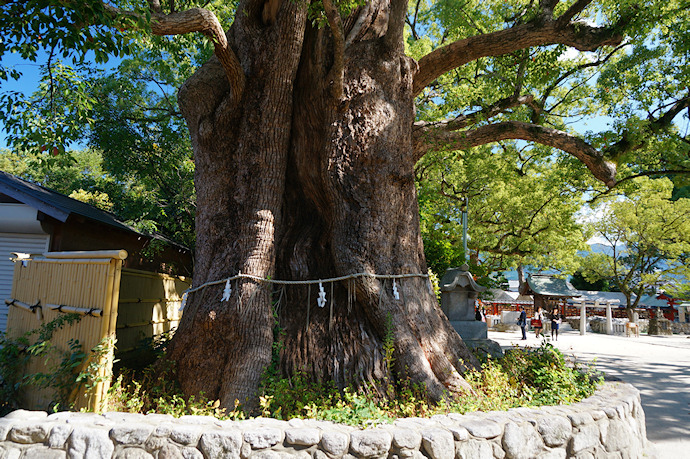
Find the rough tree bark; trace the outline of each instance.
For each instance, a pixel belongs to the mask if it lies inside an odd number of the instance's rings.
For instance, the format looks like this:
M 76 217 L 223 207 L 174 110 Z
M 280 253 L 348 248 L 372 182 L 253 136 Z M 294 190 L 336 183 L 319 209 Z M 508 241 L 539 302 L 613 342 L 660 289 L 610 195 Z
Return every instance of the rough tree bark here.
M 327 76 L 332 60 L 326 31 L 308 28 L 296 84 L 292 142 L 289 158 L 286 194 L 277 264 L 279 277 L 291 279 L 315 279 L 364 272 L 383 274 L 426 273 L 422 248 L 413 175 L 414 163 L 410 128 L 414 120 L 412 85 L 417 63 L 403 54 L 402 29 L 394 30 L 395 22 L 402 22 L 405 12 L 402 1 L 388 13 L 385 2 L 374 2 L 359 13 L 358 20 L 366 24 L 359 29 L 349 29 L 349 45 L 345 53 L 342 98 L 336 100 Z M 353 382 L 376 382 L 390 377 L 383 356 L 382 342 L 387 333 L 393 334 L 395 350 L 395 374 L 425 384 L 433 397 L 440 398 L 444 390 L 460 390 L 464 382 L 459 372 L 476 363 L 439 309 L 427 279 L 422 278 L 399 280 L 402 297 L 396 302 L 391 293 L 391 284 L 364 277 L 353 283 L 355 301 L 348 302 L 346 283 L 338 283 L 332 319 L 329 308 L 319 309 L 306 302 L 310 294 L 304 289 L 296 291 L 281 311 L 281 322 L 286 331 L 282 365 L 286 373 L 304 369 L 316 376 L 335 380 L 340 386 Z M 305 306 L 310 308 L 310 323 L 306 323 Z
M 247 76 L 245 86 L 240 98 L 236 98 L 220 62 L 214 57 L 179 90 L 180 107 L 188 123 L 195 155 L 197 202 L 196 230 L 197 244 L 194 280 L 195 285 L 243 272 L 264 278 L 273 276 L 275 272 L 276 227 L 281 218 L 287 159 L 292 124 L 293 86 L 300 57 L 306 18 L 305 4 L 298 2 L 283 2 L 279 16 L 264 13 L 263 2 L 245 1 L 237 9 L 247 14 L 238 14 L 228 37 Z M 219 398 L 225 407 L 253 398 L 260 377 L 270 361 L 273 323 L 269 288 L 264 284 L 242 282 L 229 302 L 222 302 L 218 288 L 209 288 L 192 295 L 170 351 L 171 357 L 177 362 L 179 379 L 186 393 L 203 393 L 212 398 Z
M 229 76 L 228 63 L 213 57 L 180 89 L 179 102 L 190 129 L 195 156 L 197 197 L 195 286 L 241 273 L 288 280 L 329 278 L 356 273 L 399 274 L 426 273 L 412 169 L 419 156 L 413 141 L 414 96 L 447 68 L 462 65 L 469 49 L 471 58 L 490 54 L 498 39 L 497 53 L 510 52 L 514 47 L 560 42 L 591 47 L 617 41 L 616 37 L 592 34 L 586 25 L 577 29 L 553 21 L 516 28 L 512 33 L 491 34 L 429 55 L 423 68 L 404 54 L 403 31 L 407 2 L 403 0 L 371 0 L 340 22 L 330 1 L 324 2 L 330 27 L 314 28 L 308 19 L 306 2 L 271 0 L 242 0 L 227 42 L 245 73 L 243 83 Z M 349 383 L 380 383 L 399 376 L 426 385 L 433 399 L 468 388 L 461 374 L 477 363 L 439 308 L 426 278 L 399 280 L 400 300 L 393 298 L 391 284 L 367 277 L 334 284 L 326 309 L 316 306 L 316 289 L 299 286 L 286 287 L 277 318 L 285 332 L 280 364 L 286 374 L 302 370 L 316 378 L 332 379 L 341 387 Z M 245 280 L 238 282 L 229 301 L 221 302 L 222 286 L 207 287 L 192 294 L 170 351 L 184 390 L 220 399 L 224 407 L 253 401 L 263 371 L 270 362 L 274 327 L 270 284 Z M 386 336 L 394 339 L 394 368 L 388 368 L 383 349 Z

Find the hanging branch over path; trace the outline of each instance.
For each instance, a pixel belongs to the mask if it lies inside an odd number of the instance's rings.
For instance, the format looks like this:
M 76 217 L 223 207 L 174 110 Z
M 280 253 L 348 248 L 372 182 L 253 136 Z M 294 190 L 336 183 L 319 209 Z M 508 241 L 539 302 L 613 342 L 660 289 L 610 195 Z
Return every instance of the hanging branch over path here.
M 420 94 L 424 88 L 446 72 L 483 57 L 498 56 L 535 46 L 562 44 L 573 47 L 581 51 L 592 51 L 604 45 L 618 46 L 624 37 L 618 31 L 629 21 L 630 17 L 622 17 L 618 24 L 610 27 L 595 27 L 579 22 L 570 23 L 570 19 L 583 9 L 591 1 L 578 1 L 562 16 L 556 20 L 552 17 L 553 7 L 557 2 L 551 2 L 542 2 L 542 14 L 529 22 L 506 29 L 463 39 L 437 49 L 423 57 L 419 61 L 419 71 L 415 76 L 413 90 L 415 95 Z
M 417 157 L 421 158 L 427 151 L 440 148 L 453 150 L 464 149 L 503 140 L 517 139 L 534 142 L 559 149 L 572 155 L 585 164 L 595 177 L 610 187 L 614 186 L 616 182 L 616 165 L 609 161 L 605 160 L 603 154 L 580 138 L 558 130 L 534 124 L 516 121 L 507 121 L 499 123 L 482 126 L 472 130 L 459 132 L 440 129 L 433 127 L 416 126 L 414 134 L 414 144 Z

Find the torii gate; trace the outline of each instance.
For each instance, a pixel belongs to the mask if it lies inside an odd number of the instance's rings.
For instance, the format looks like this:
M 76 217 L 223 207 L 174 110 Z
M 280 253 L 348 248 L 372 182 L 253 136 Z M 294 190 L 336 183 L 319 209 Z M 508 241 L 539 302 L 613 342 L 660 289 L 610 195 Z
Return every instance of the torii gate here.
M 580 308 L 580 335 L 585 335 L 587 323 L 586 318 L 586 307 L 599 307 L 606 306 L 606 334 L 613 334 L 612 313 L 612 305 L 621 303 L 619 299 L 603 300 L 597 299 L 593 301 L 582 298 L 572 298 L 573 305 Z

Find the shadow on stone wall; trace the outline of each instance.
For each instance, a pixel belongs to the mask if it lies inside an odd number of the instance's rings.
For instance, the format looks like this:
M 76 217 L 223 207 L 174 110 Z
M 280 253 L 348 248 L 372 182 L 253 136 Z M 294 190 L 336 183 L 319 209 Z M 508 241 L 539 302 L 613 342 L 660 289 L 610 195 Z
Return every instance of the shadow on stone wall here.
M 293 419 L 288 421 L 260 418 L 244 421 L 221 421 L 210 417 L 186 416 L 176 419 L 168 415 L 116 413 L 103 414 L 62 412 L 49 415 L 44 412 L 16 411 L 0 419 L 0 457 L 52 458 L 59 459 L 80 457 L 115 458 L 185 458 L 212 459 L 229 457 L 247 459 L 292 457 L 323 459 L 344 458 L 423 458 L 442 459 L 487 458 L 642 457 L 647 446 L 645 416 L 640 403 L 640 392 L 631 385 L 618 382 L 607 382 L 591 397 L 573 405 L 514 409 L 498 412 L 438 415 L 428 419 L 408 418 L 366 429 L 360 429 L 323 421 Z

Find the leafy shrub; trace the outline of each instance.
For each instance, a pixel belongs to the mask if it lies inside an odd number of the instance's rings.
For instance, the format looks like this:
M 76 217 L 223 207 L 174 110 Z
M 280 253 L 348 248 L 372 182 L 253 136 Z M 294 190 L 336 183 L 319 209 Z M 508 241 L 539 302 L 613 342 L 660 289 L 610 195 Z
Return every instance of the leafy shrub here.
M 373 398 L 368 396 L 364 393 L 353 391 L 347 388 L 339 395 L 332 394 L 325 404 L 321 404 L 313 403 L 305 406 L 305 417 L 309 418 L 329 420 L 333 422 L 352 425 L 365 425 L 380 422 L 388 422 L 392 421 L 390 414 L 381 403 L 377 403 Z
M 258 411 L 246 414 L 238 407 L 231 414 L 219 409 L 219 403 L 203 398 L 185 398 L 174 381 L 173 364 L 162 360 L 146 369 L 136 378 L 126 372 L 112 385 L 110 409 L 134 412 L 159 412 L 179 416 L 185 414 L 208 414 L 223 418 L 241 419 L 256 414 L 279 419 L 309 418 L 361 426 L 390 421 L 399 417 L 424 417 L 451 412 L 464 413 L 474 411 L 504 410 L 514 407 L 575 402 L 592 394 L 602 379 L 593 377 L 592 368 L 582 369 L 566 360 L 562 353 L 549 344 L 533 349 L 513 349 L 500 359 L 487 359 L 480 371 L 468 372 L 465 377 L 474 392 L 447 399 L 435 404 L 430 401 L 424 387 L 404 381 L 386 386 L 386 390 L 379 391 L 372 387 L 337 389 L 331 381 L 312 381 L 302 372 L 287 378 L 281 377 L 277 371 L 277 357 L 281 347 L 277 343 L 274 352 L 274 363 L 266 371 L 260 390 Z
M 593 367 L 582 367 L 576 363 L 567 361 L 563 354 L 549 343 L 544 343 L 540 348 L 521 350 L 515 349 L 507 352 L 501 363 L 504 372 L 512 378 L 516 386 L 520 388 L 521 396 L 529 403 L 535 405 L 545 405 L 575 402 L 592 394 L 601 381 L 601 377 L 596 375 Z
M 42 388 L 52 387 L 55 392 L 54 406 L 68 406 L 71 396 L 79 386 L 77 382 L 79 371 L 87 357 L 78 341 L 72 339 L 68 343 L 68 350 L 63 352 L 56 348 L 50 341 L 54 333 L 64 327 L 79 321 L 82 317 L 77 314 L 64 314 L 16 338 L 11 338 L 0 331 L 0 416 L 19 408 L 19 404 L 26 387 L 31 386 Z M 32 359 L 41 359 L 46 365 L 46 371 L 26 374 L 26 367 Z
M 506 410 L 512 407 L 563 404 L 572 403 L 593 394 L 602 379 L 593 376 L 593 368 L 583 369 L 567 361 L 561 352 L 548 343 L 536 349 L 516 349 L 509 351 L 503 359 L 487 359 L 480 371 L 469 372 L 464 376 L 474 392 L 443 400 L 437 404 L 431 403 L 426 394 L 425 388 L 404 381 L 398 384 L 392 397 L 381 397 L 376 390 L 346 388 L 343 392 L 336 390 L 332 383 L 310 383 L 304 374 L 299 374 L 290 378 L 278 378 L 274 375 L 262 385 L 261 404 L 262 416 L 282 419 L 305 417 L 355 425 L 365 425 L 377 422 L 387 422 L 399 417 L 422 417 L 451 412 L 464 413 L 474 411 Z

